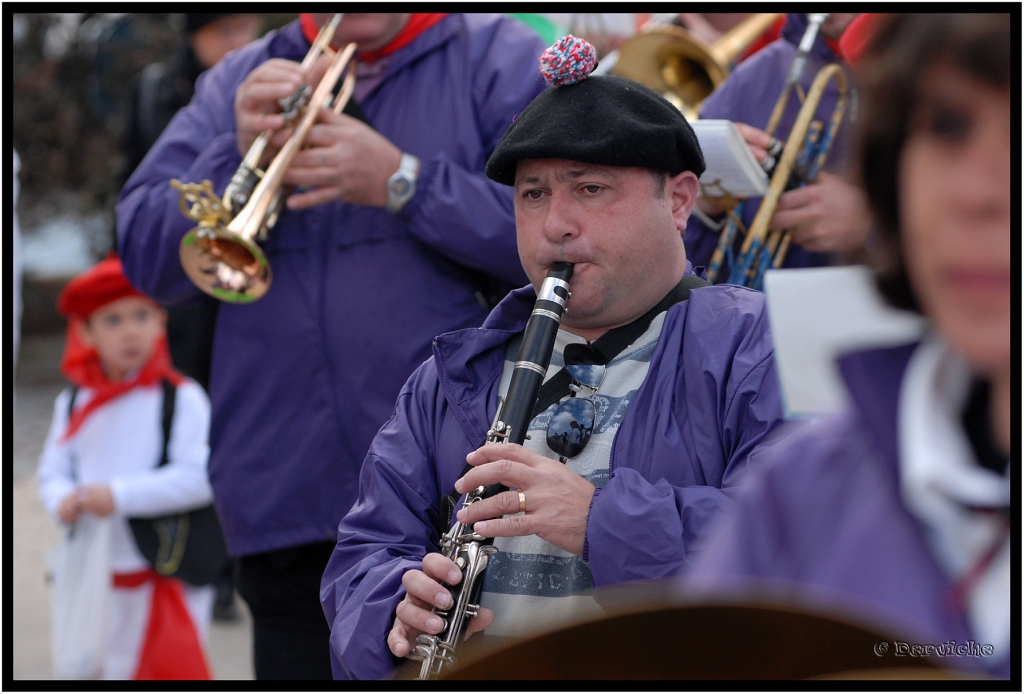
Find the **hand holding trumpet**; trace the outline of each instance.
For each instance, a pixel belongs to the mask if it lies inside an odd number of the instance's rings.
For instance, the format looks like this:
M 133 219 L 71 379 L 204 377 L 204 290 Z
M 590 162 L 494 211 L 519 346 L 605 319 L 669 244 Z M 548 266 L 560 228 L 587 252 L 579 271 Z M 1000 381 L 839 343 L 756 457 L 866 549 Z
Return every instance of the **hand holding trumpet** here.
M 822 172 L 812 184 L 783 193 L 780 197 L 768 228 L 773 231 L 789 230 L 793 241 L 810 251 L 819 252 L 852 251 L 863 246 L 870 230 L 871 216 L 867 208 L 867 201 L 860 189 L 848 183 L 839 176 Z M 773 138 L 765 131 L 737 122 L 736 126 L 754 157 L 760 162 L 766 158 Z M 712 200 L 700 196 L 697 202 L 703 212 L 710 216 L 725 211 Z
M 283 184 L 304 189 L 289 196 L 286 203 L 290 209 L 305 209 L 337 199 L 356 204 L 383 207 L 387 201 L 387 180 L 399 167 L 401 150 L 376 131 L 357 119 L 322 108 L 305 140 L 303 150 L 296 155 L 284 176 Z M 317 85 L 331 61 L 322 55 L 307 74 L 299 63 L 280 59 L 271 59 L 254 70 L 239 87 L 235 100 L 235 114 L 239 151 L 244 155 L 261 132 L 272 130 L 273 134 L 263 156 L 263 164 L 270 160 L 291 137 L 294 129 L 281 113 L 280 100 L 288 97 L 305 84 Z

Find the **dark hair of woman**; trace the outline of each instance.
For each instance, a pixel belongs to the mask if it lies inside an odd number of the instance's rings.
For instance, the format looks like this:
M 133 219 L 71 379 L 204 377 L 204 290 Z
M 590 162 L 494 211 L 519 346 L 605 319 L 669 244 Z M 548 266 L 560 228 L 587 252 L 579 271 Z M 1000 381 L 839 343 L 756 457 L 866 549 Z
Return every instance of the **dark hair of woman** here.
M 922 82 L 935 69 L 956 69 L 995 87 L 1009 89 L 1013 62 L 1011 52 L 1011 18 L 1009 14 L 913 14 L 890 15 L 880 22 L 866 52 L 858 66 L 858 76 L 863 102 L 859 142 L 860 164 L 859 175 L 875 219 L 876 245 L 871 253 L 878 288 L 893 307 L 921 312 L 913 292 L 905 266 L 900 233 L 899 166 L 903 149 L 910 132 Z

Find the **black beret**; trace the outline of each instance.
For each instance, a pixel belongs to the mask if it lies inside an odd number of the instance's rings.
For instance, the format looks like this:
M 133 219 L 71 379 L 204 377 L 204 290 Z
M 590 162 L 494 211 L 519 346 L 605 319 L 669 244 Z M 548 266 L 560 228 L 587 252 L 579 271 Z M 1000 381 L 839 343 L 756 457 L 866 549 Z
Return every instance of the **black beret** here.
M 517 161 L 524 159 L 563 159 L 610 166 L 640 167 L 675 175 L 688 170 L 699 176 L 705 171 L 704 159 L 697 139 L 691 127 L 679 110 L 656 92 L 634 81 L 622 77 L 590 75 L 578 83 L 554 87 L 538 95 L 511 124 L 487 162 L 485 172 L 490 179 L 509 186 L 514 185 Z

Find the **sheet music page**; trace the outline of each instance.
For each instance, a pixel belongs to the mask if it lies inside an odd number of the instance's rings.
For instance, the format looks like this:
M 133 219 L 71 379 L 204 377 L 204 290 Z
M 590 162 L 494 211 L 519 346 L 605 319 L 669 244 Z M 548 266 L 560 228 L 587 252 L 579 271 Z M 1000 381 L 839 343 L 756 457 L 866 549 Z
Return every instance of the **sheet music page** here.
M 805 418 L 836 412 L 849 397 L 835 360 L 842 354 L 856 350 L 909 343 L 919 338 L 925 326 L 924 319 L 919 315 L 889 307 L 876 288 L 871 270 L 865 266 L 836 267 L 769 270 L 765 275 L 766 301 L 775 349 L 775 356 L 787 418 Z
M 766 195 L 769 185 L 767 176 L 747 147 L 734 123 L 727 120 L 696 120 L 691 123 L 704 155 L 706 169 L 700 180 L 703 195 L 711 197 L 731 196 L 738 199 Z

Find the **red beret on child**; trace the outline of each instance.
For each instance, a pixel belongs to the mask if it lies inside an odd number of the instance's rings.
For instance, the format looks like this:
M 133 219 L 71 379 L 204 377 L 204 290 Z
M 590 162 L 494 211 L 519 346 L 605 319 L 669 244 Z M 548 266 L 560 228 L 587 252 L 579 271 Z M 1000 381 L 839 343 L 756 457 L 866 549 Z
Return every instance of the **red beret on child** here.
M 109 257 L 72 279 L 63 289 L 57 300 L 57 310 L 65 316 L 86 320 L 95 311 L 105 305 L 125 297 L 134 296 L 147 298 L 130 284 L 123 272 L 120 259 L 114 257 Z

